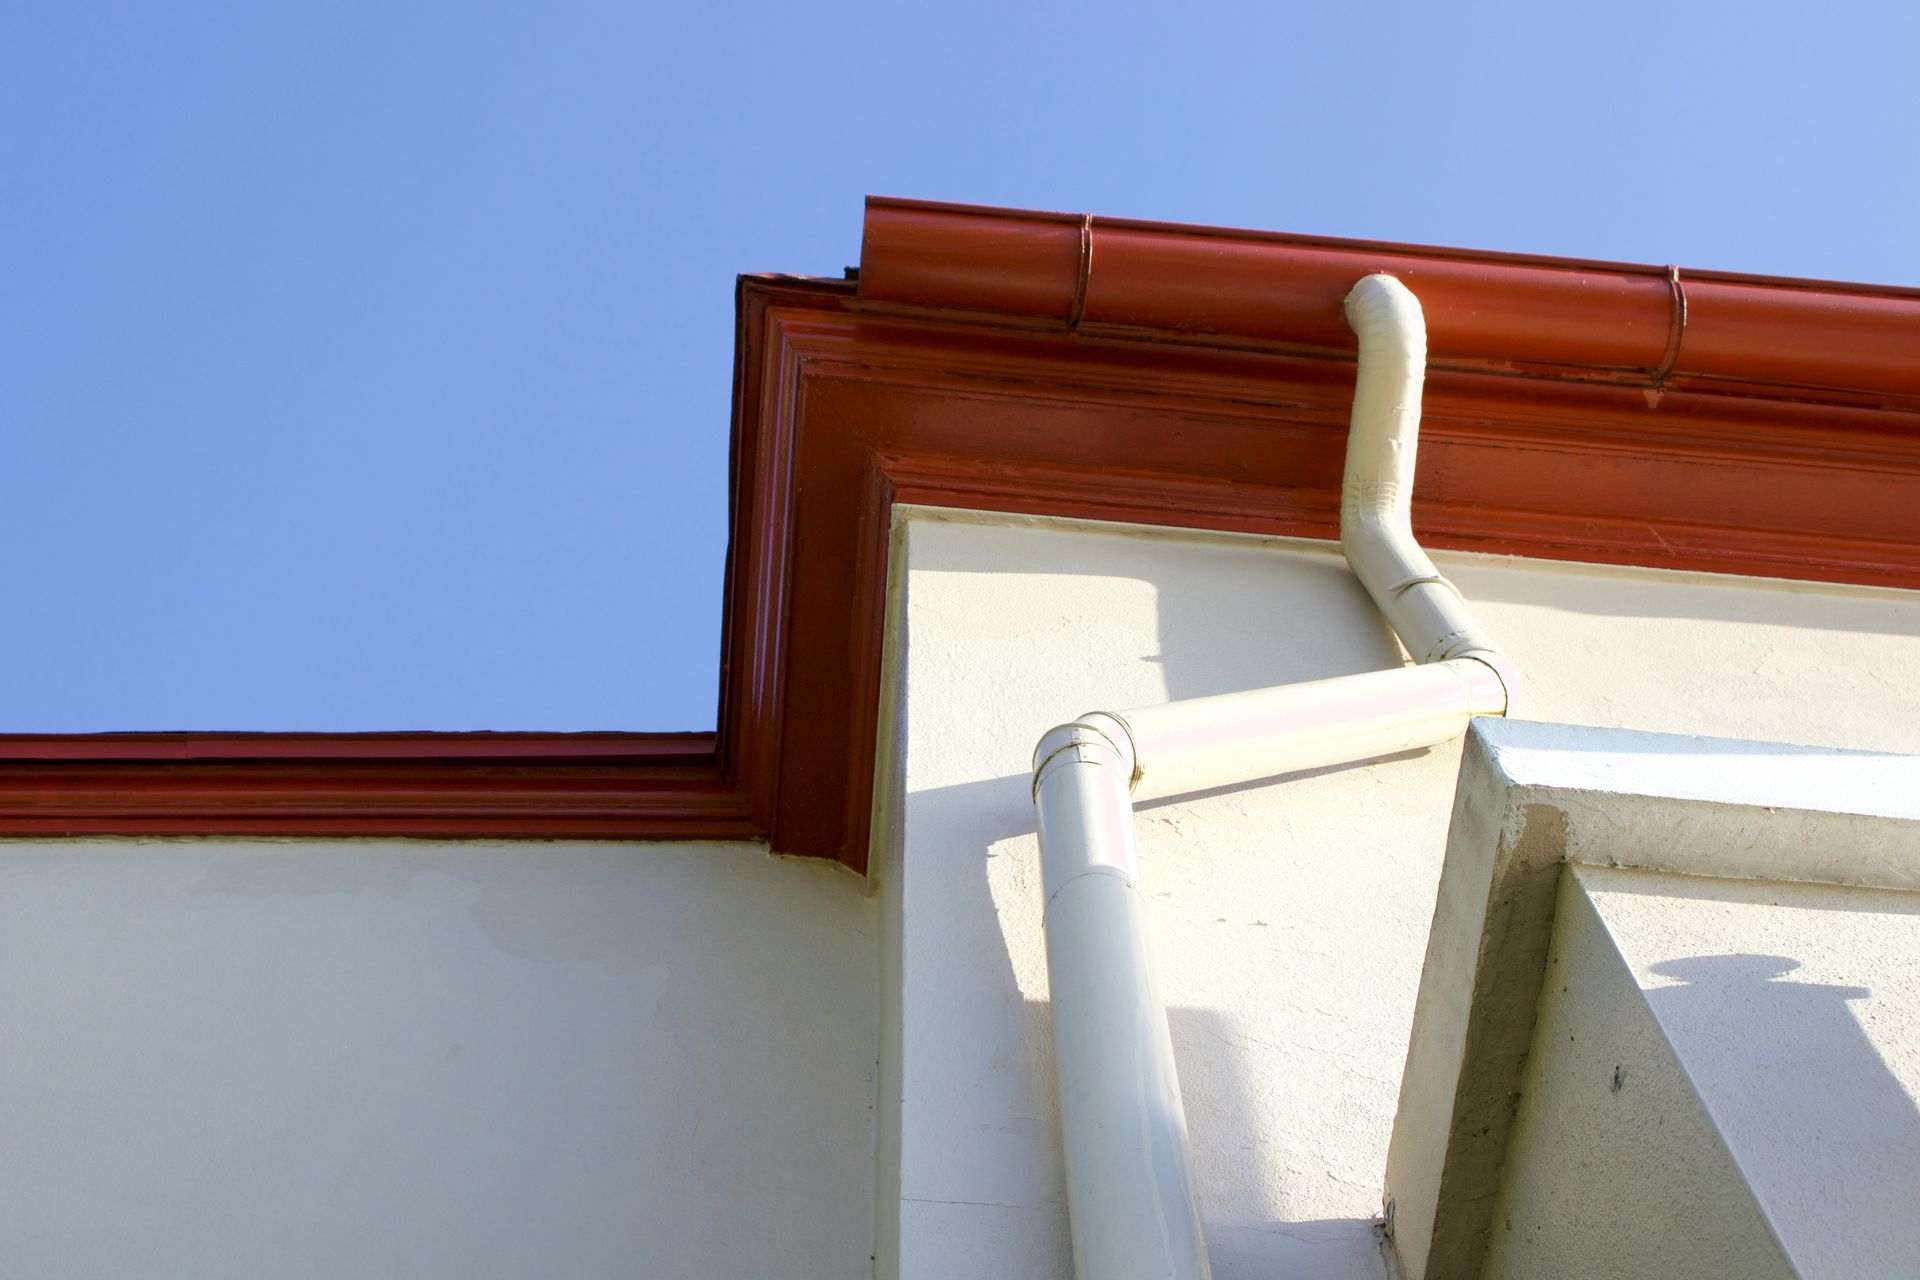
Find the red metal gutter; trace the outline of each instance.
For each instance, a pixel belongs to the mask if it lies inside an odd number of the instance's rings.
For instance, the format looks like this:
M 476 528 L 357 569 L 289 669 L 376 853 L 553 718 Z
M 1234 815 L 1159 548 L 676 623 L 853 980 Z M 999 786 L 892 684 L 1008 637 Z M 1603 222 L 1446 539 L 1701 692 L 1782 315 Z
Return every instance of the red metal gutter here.
M 1374 270 L 1394 273 L 1418 293 L 1428 319 L 1430 356 L 1441 366 L 1506 368 L 1528 366 L 1665 380 L 1692 379 L 1920 399 L 1920 291 L 1598 262 L 1588 262 L 870 198 L 858 285 L 865 302 L 1001 316 L 1081 332 L 1270 344 L 1301 352 L 1351 353 L 1340 304 L 1352 281 Z

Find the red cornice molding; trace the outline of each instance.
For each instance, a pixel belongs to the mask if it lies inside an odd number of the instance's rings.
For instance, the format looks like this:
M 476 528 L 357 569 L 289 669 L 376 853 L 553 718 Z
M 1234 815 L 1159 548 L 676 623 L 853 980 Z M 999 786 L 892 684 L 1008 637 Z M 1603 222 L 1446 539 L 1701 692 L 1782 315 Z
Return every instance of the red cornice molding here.
M 784 549 L 735 582 L 734 616 L 772 605 L 760 661 L 777 682 L 761 801 L 776 848 L 865 864 L 889 508 L 896 502 L 1325 538 L 1337 536 L 1338 487 L 1353 374 L 1351 358 L 1038 329 L 1023 319 L 789 292 L 776 282 L 749 282 L 747 300 L 765 367 L 739 424 L 759 452 L 788 459 L 777 480 L 742 492 L 736 523 Z M 1438 367 L 1428 379 L 1415 523 L 1430 545 L 1536 557 L 1911 587 L 1920 585 L 1920 417 L 1909 412 L 1671 385 L 1661 389 L 1574 376 Z
M 32 734 L 0 735 L 0 757 L 7 760 L 227 762 L 351 759 L 358 761 L 433 760 L 529 764 L 564 761 L 573 764 L 630 764 L 654 767 L 711 766 L 715 758 L 715 736 L 710 733 L 643 734 L 608 732 L 560 733 L 498 732 L 241 733 L 172 732 L 168 733 Z
M 1332 538 L 1353 364 L 1338 302 L 1358 274 L 1392 269 L 1419 289 L 1434 329 L 1415 523 L 1430 544 L 1530 556 L 1908 587 L 1920 585 L 1920 294 L 1887 290 L 1637 268 L 874 200 L 858 283 L 743 277 L 739 293 L 731 504 L 718 735 L 121 735 L 0 739 L 0 835 L 177 834 L 769 839 L 776 850 L 866 865 L 889 529 L 898 502 Z
M 455 838 L 748 839 L 765 834 L 718 766 L 712 734 L 164 734 L 20 735 L 0 737 L 0 833 L 9 836 L 147 835 L 388 836 Z

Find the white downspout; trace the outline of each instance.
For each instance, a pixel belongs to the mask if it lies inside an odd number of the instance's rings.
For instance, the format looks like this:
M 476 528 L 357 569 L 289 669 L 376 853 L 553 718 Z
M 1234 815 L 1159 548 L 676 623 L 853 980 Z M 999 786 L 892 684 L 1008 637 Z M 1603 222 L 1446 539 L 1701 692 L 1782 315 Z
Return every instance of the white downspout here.
M 1341 537 L 1344 556 L 1414 660 L 1422 664 L 1467 656 L 1491 665 L 1511 694 L 1517 691 L 1517 672 L 1472 616 L 1457 589 L 1442 576 L 1413 537 L 1410 516 L 1426 349 L 1424 319 L 1418 298 L 1394 277 L 1379 273 L 1360 279 L 1344 301 L 1345 316 L 1358 338 L 1358 370 L 1342 487 Z
M 1132 807 L 1133 801 L 1182 794 L 1438 744 L 1461 734 L 1474 714 L 1504 714 L 1516 683 L 1513 669 L 1412 537 L 1410 503 L 1425 352 L 1424 326 L 1418 300 L 1392 276 L 1369 275 L 1346 298 L 1346 314 L 1359 339 L 1359 366 L 1342 499 L 1342 551 L 1412 656 L 1423 665 L 1180 702 L 1122 714 L 1095 712 L 1049 731 L 1035 748 L 1033 788 L 1042 853 L 1051 1005 L 1073 1248 L 1079 1280 L 1203 1280 L 1211 1274 L 1192 1184 L 1186 1127 L 1164 1005 L 1149 964 Z

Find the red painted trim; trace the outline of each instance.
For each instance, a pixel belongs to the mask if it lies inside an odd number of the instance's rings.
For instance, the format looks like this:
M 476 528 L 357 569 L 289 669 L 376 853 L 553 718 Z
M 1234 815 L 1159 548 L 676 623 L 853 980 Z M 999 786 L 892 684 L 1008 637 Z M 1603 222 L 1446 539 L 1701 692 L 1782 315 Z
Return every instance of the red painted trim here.
M 765 828 L 753 822 L 738 789 L 722 778 L 711 734 L 407 734 L 162 734 L 22 735 L 0 737 L 0 835 L 25 836 L 200 834 L 306 836 L 396 835 L 444 838 L 756 838 Z
M 651 766 L 713 765 L 716 739 L 712 733 L 657 734 L 609 733 L 378 732 L 374 733 L 110 733 L 79 735 L 30 734 L 0 735 L 0 761 L 53 760 L 184 761 L 326 760 L 465 760 L 530 764 L 549 761 L 594 762 Z
M 126 735 L 0 739 L 0 835 L 219 834 L 769 839 L 775 849 L 865 866 L 878 710 L 888 539 L 895 504 L 909 503 L 1331 538 L 1353 372 L 1339 301 L 1359 273 L 1389 268 L 1416 285 L 1434 328 L 1415 525 L 1431 545 L 1541 557 L 1920 588 L 1920 308 L 1920 292 L 1684 272 L 1622 266 L 874 200 L 857 284 L 760 276 L 741 280 L 718 735 Z
M 9 762 L 0 771 L 0 828 L 8 836 L 147 835 L 400 836 L 441 838 L 752 839 L 763 833 L 747 814 L 738 793 L 711 771 L 633 769 L 614 766 L 528 769 L 498 764 L 483 767 L 385 760 L 331 762 L 328 766 L 270 761 L 169 763 L 94 760 L 83 762 Z
M 775 848 L 863 864 L 879 684 L 878 635 L 887 505 L 898 502 L 1332 538 L 1353 368 L 1323 356 L 1037 330 L 1019 319 L 857 305 L 786 294 L 769 283 L 760 302 L 768 365 L 758 430 L 782 432 L 797 484 L 784 516 L 794 552 L 756 598 L 778 614 L 782 728 L 771 830 Z M 1703 389 L 1622 385 L 1581 377 L 1442 367 L 1429 378 L 1416 522 L 1430 544 L 1529 556 L 1920 587 L 1920 432 L 1911 413 Z

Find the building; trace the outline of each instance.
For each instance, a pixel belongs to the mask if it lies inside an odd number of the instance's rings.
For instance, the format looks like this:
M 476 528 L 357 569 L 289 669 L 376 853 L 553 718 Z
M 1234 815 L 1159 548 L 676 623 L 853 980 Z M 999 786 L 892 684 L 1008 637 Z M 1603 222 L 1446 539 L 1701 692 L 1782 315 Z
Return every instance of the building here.
M 1041 732 L 1073 716 L 1393 668 L 1408 660 L 1334 543 L 1355 365 L 1340 301 L 1363 275 L 1390 272 L 1425 306 L 1429 351 L 1414 527 L 1526 679 L 1514 719 L 1425 750 L 1140 807 L 1137 834 L 1213 1275 L 1589 1274 L 1847 1275 L 1912 1267 L 1920 1175 L 1920 771 L 1920 307 L 1907 291 L 873 200 L 858 275 L 843 281 L 748 276 L 740 282 L 731 545 L 718 735 L 17 736 L 0 743 L 0 1007 L 5 1019 L 0 1275 L 1049 1277 L 1072 1274 L 1030 765 Z

